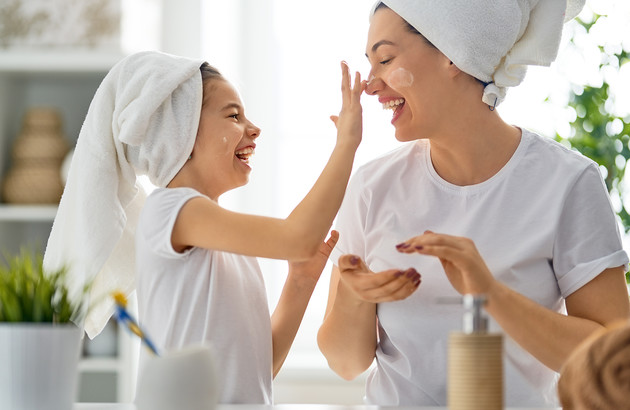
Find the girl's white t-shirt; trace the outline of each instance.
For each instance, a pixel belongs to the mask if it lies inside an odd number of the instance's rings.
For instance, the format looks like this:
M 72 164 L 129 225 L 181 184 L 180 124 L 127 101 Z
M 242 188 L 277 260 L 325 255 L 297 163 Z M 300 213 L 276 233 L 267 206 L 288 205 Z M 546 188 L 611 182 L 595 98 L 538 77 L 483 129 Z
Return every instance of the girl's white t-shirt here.
M 628 257 L 622 247 L 619 229 L 608 195 L 597 165 L 587 158 L 551 140 L 523 130 L 520 144 L 508 163 L 493 177 L 476 185 L 456 186 L 442 179 L 432 166 L 429 141 L 419 140 L 408 144 L 361 167 L 352 178 L 336 223 L 341 238 L 330 256 L 335 263 L 343 253 L 361 255 L 373 272 L 414 267 L 423 276 L 419 290 L 405 300 L 377 305 L 379 336 L 375 367 L 367 379 L 366 400 L 369 404 L 446 406 L 447 397 L 447 345 L 450 332 L 462 330 L 462 306 L 439 303 L 460 296 L 449 283 L 437 258 L 416 254 L 409 255 L 396 252 L 395 244 L 428 231 L 471 238 L 494 276 L 518 292 L 553 311 L 565 313 L 564 299 L 607 268 L 627 265 Z M 542 364 L 505 335 L 504 340 L 505 397 L 507 406 L 553 406 L 557 404 L 555 382 L 558 374 Z M 501 331 L 498 325 L 490 320 L 490 331 Z
M 160 188 L 150 194 L 142 211 L 136 233 L 137 291 L 140 322 L 159 349 L 170 351 L 196 344 L 208 344 L 212 347 L 219 381 L 220 403 L 272 403 L 272 342 L 270 318 L 263 278 L 256 258 L 195 247 L 180 254 L 171 247 L 171 235 L 177 215 L 187 201 L 202 194 L 190 188 Z M 140 372 L 147 353 L 142 348 Z

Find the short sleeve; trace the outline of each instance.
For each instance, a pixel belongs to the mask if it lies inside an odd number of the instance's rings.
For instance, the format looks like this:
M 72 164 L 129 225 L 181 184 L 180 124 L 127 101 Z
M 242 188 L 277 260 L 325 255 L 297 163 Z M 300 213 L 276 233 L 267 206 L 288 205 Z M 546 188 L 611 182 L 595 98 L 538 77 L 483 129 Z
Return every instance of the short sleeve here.
M 339 257 L 345 254 L 353 254 L 365 258 L 365 244 L 364 240 L 365 222 L 367 211 L 367 202 L 365 199 L 364 184 L 361 172 L 359 170 L 351 179 L 348 185 L 345 196 L 336 219 L 335 228 L 340 234 L 339 239 L 329 258 L 337 266 Z
M 601 273 L 605 269 L 622 266 L 627 270 L 628 266 L 628 257 L 622 246 L 620 231 L 605 185 L 596 163 L 590 163 L 578 177 L 571 188 L 564 202 L 564 206 L 561 214 L 553 251 L 553 268 L 563 297 L 567 297 Z
M 183 188 L 165 188 L 157 190 L 148 198 L 142 211 L 141 217 L 139 222 L 137 236 L 145 242 L 144 247 L 160 257 L 173 258 L 178 258 L 187 253 L 179 253 L 174 250 L 172 246 L 171 239 L 173 228 L 179 212 L 186 202 L 193 198 L 203 195 L 193 189 Z

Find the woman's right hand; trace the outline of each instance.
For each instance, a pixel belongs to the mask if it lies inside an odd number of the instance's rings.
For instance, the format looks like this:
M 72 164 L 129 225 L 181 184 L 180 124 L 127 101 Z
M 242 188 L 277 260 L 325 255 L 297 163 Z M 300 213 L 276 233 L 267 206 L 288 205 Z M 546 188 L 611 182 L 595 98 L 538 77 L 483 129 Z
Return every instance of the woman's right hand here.
M 413 268 L 402 270 L 391 269 L 376 273 L 372 272 L 360 258 L 354 255 L 345 254 L 340 257 L 338 263 L 340 274 L 340 279 L 343 284 L 353 295 L 357 299 L 366 302 L 375 303 L 395 301 L 405 299 L 418 289 L 421 282 L 421 275 Z
M 354 84 L 352 87 L 348 64 L 343 60 L 341 64 L 342 70 L 342 84 L 341 88 L 342 94 L 342 107 L 339 115 L 330 117 L 337 129 L 337 144 L 344 143 L 348 143 L 356 149 L 360 143 L 362 138 L 362 107 L 360 101 L 361 95 L 365 88 L 365 83 L 361 81 L 360 73 L 356 71 Z

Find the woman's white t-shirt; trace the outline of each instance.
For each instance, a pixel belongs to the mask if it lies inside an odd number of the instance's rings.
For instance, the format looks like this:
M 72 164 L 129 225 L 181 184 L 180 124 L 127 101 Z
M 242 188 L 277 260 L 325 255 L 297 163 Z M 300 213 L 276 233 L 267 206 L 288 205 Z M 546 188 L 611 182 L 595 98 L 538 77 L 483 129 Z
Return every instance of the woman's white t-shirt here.
M 148 197 L 141 214 L 136 234 L 137 289 L 139 320 L 158 348 L 168 351 L 199 343 L 211 344 L 215 356 L 221 403 L 272 403 L 272 343 L 270 317 L 263 278 L 256 258 L 195 247 L 180 254 L 171 247 L 171 235 L 177 215 L 187 201 L 202 194 L 190 188 L 157 189 Z M 143 359 L 141 355 L 141 372 Z
M 366 402 L 380 405 L 414 405 L 445 406 L 447 394 L 447 344 L 449 333 L 462 329 L 462 306 L 437 303 L 440 299 L 459 296 L 448 281 L 437 258 L 415 254 L 410 255 L 398 253 L 394 245 L 428 230 L 472 239 L 494 276 L 518 292 L 553 311 L 565 312 L 564 299 L 607 268 L 627 265 L 628 258 L 622 247 L 618 225 L 597 165 L 585 157 L 551 140 L 523 130 L 520 144 L 508 163 L 492 178 L 476 185 L 456 186 L 442 179 L 432 166 L 429 141 L 419 140 L 408 144 L 360 168 L 353 177 L 337 219 L 336 228 L 340 233 L 340 239 L 330 258 L 336 262 L 340 255 L 347 253 L 360 255 L 374 272 L 412 267 L 422 274 L 422 282 L 418 290 L 406 300 L 377 304 L 379 339 L 376 355 L 377 365 L 369 375 L 366 388 Z M 505 398 L 507 406 L 551 406 L 557 403 L 555 385 L 557 374 L 542 364 L 509 338 L 504 337 Z M 500 331 L 498 325 L 491 321 L 490 331 Z

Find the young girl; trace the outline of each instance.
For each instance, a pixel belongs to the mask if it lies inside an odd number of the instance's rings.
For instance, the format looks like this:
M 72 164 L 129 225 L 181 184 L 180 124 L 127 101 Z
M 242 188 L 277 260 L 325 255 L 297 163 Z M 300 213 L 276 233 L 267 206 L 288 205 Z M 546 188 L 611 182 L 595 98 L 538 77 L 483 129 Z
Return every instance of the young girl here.
M 331 117 L 338 128 L 337 143 L 324 170 L 307 196 L 286 219 L 241 214 L 223 209 L 217 202 L 221 194 L 247 183 L 250 170 L 249 161 L 261 131 L 246 117 L 243 104 L 233 86 L 216 70 L 205 63 L 155 52 L 144 52 L 127 57 L 111 70 L 96 94 L 80 136 L 64 194 L 45 255 L 48 267 L 70 261 L 75 278 L 79 271 L 89 278 L 96 276 L 92 295 L 129 283 L 133 273 L 133 251 L 134 247 L 140 321 L 159 349 L 165 351 L 199 343 L 210 343 L 215 351 L 218 371 L 221 377 L 220 403 L 272 403 L 272 377 L 278 372 L 288 352 L 312 292 L 337 237 L 334 231 L 327 243 L 323 242 L 342 200 L 362 131 L 360 97 L 363 87 L 358 72 L 352 87 L 348 67 L 342 63 L 342 108 L 339 117 Z M 270 320 L 262 276 L 255 256 L 290 260 L 289 272 L 280 300 Z M 98 333 L 109 316 L 109 307 L 91 312 L 85 324 L 90 337 Z M 137 175 L 146 174 L 158 188 L 145 200 L 134 187 Z M 90 184 L 91 191 L 79 190 Z M 127 271 L 127 282 L 120 275 Z

